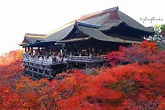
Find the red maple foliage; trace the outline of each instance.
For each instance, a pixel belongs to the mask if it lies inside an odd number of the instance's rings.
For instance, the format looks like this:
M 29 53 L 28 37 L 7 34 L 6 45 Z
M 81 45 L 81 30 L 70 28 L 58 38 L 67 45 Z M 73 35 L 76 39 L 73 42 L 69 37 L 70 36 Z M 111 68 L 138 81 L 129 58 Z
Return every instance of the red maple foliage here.
M 119 65 L 123 64 L 134 63 L 143 64 L 147 64 L 151 62 L 161 62 L 165 60 L 165 54 L 164 56 L 165 50 L 160 52 L 159 52 L 157 48 L 156 43 L 152 42 L 145 41 L 140 44 L 133 44 L 129 47 L 120 47 L 118 51 L 114 51 L 109 53 L 108 56 L 108 61 L 109 61 L 111 66 Z
M 165 107 L 165 68 L 165 62 L 164 51 L 158 51 L 153 42 L 152 46 L 149 42 L 138 45 L 134 45 L 128 48 L 125 47 L 116 52 L 118 53 L 113 52 L 114 59 L 117 61 L 112 63 L 127 62 L 127 64 L 123 65 L 115 66 L 111 68 L 100 68 L 97 75 L 91 75 L 82 73 L 81 70 L 74 70 L 70 75 L 64 72 L 58 75 L 59 79 L 53 79 L 51 82 L 44 78 L 38 81 L 35 81 L 23 76 L 19 78 L 13 77 L 18 75 L 17 71 L 18 72 L 22 71 L 22 65 L 20 62 L 21 58 L 18 60 L 14 58 L 11 58 L 13 62 L 4 64 L 0 69 L 2 78 L 0 84 L 0 108 L 3 109 L 24 110 L 29 109 L 36 110 L 40 109 L 47 110 L 96 110 L 141 110 L 139 109 L 148 110 L 163 110 Z M 129 49 L 133 55 L 132 51 L 137 52 L 137 56 L 127 56 Z M 139 54 L 142 52 L 146 52 L 145 55 L 146 55 L 144 59 Z M 19 55 L 14 52 L 12 56 Z M 11 64 L 14 67 L 10 68 Z M 136 46 L 139 47 L 135 49 Z M 123 57 L 118 57 L 121 55 Z M 112 53 L 111 56 L 112 59 Z
M 4 82 L 5 84 L 10 83 L 8 84 L 12 84 L 11 80 L 15 79 L 14 78 L 19 76 L 18 73 L 24 70 L 23 69 L 23 68 L 21 60 L 22 60 L 22 55 L 23 51 L 21 50 L 14 50 L 16 51 L 11 51 L 5 56 L 0 56 L 0 76 L 1 82 Z

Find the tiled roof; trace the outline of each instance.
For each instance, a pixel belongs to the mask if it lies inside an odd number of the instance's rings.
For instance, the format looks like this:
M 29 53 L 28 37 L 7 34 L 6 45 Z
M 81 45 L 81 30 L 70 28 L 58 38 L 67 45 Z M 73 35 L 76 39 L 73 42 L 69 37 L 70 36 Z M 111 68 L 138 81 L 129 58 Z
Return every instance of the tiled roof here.
M 153 34 L 153 31 L 149 30 L 145 27 L 130 17 L 119 10 L 118 7 L 114 7 L 114 8 L 107 9 L 102 11 L 100 11 L 83 16 L 80 18 L 61 27 L 55 30 L 48 34 L 44 40 L 47 41 L 58 41 L 64 39 L 72 30 L 73 29 L 76 22 L 79 22 L 87 24 L 99 26 L 100 27 L 99 30 L 102 31 L 110 30 L 113 27 L 120 26 L 118 25 L 123 24 L 139 31 L 143 32 L 145 34 L 143 35 L 148 35 Z
M 46 36 L 46 34 L 36 34 L 30 33 L 26 33 L 24 36 L 24 38 L 22 42 L 23 43 L 18 44 L 20 45 L 23 46 L 21 45 L 27 44 L 31 44 L 36 42 L 37 41 L 42 41 Z

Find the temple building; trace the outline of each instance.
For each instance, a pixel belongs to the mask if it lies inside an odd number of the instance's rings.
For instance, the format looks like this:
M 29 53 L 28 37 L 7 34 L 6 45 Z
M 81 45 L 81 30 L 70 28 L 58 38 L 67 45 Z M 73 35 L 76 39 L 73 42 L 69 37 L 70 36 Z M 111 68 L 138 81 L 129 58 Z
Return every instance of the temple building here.
M 23 42 L 19 45 L 26 49 L 23 55 L 23 60 L 25 70 L 25 74 L 34 78 L 39 78 L 44 77 L 53 78 L 58 73 L 71 68 L 83 69 L 103 66 L 107 61 L 107 56 L 108 52 L 119 49 L 117 48 L 122 45 L 125 46 L 129 45 L 133 43 L 140 43 L 144 40 L 143 38 L 154 34 L 154 31 L 151 31 L 149 28 L 145 27 L 130 17 L 119 10 L 118 7 L 116 7 L 100 11 L 86 15 L 59 28 L 46 35 L 26 34 L 23 41 Z

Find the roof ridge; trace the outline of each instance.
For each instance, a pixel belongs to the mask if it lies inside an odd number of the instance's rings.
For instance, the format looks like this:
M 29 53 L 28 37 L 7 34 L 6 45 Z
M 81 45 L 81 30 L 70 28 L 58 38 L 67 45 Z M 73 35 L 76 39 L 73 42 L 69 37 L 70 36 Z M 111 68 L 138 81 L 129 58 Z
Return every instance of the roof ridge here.
M 59 31 L 75 23 L 77 21 L 72 21 L 59 27 L 47 34 L 46 37 L 53 34 L 54 33 Z
M 114 7 L 103 10 L 103 13 L 105 11 L 118 10 L 119 10 L 119 7 L 117 6 L 115 7 Z
M 118 6 L 110 8 L 107 9 L 94 12 L 87 14 L 81 16 L 80 18 L 86 17 L 84 18 L 92 16 L 105 12 L 115 10 L 119 10 Z
M 80 22 L 76 21 L 75 24 L 75 25 L 88 27 L 95 28 L 100 28 L 100 26 L 91 24 Z
M 39 34 L 31 33 L 27 33 L 24 35 L 29 35 L 42 36 L 46 36 L 48 34 Z

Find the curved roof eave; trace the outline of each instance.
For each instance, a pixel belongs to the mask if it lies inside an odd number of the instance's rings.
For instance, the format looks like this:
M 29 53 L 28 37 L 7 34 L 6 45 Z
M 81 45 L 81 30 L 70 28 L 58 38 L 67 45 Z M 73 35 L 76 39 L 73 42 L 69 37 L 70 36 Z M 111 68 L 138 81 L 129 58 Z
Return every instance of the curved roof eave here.
M 135 29 L 139 29 L 138 30 L 146 32 L 151 34 L 155 33 L 153 31 L 149 31 L 147 28 L 147 27 L 144 26 L 129 16 L 119 10 L 118 11 L 118 15 L 119 17 L 126 25 Z
M 97 40 L 108 42 L 112 42 L 125 43 L 142 43 L 139 41 L 137 41 L 133 40 L 135 41 L 131 40 L 128 40 L 115 37 L 109 36 L 106 35 L 97 29 L 92 28 L 88 27 L 79 26 L 78 29 L 83 33 L 89 37 L 90 37 Z
M 75 22 L 71 22 L 55 30 L 48 34 L 44 40 L 47 41 L 59 41 L 66 37 L 72 30 L 74 27 Z

